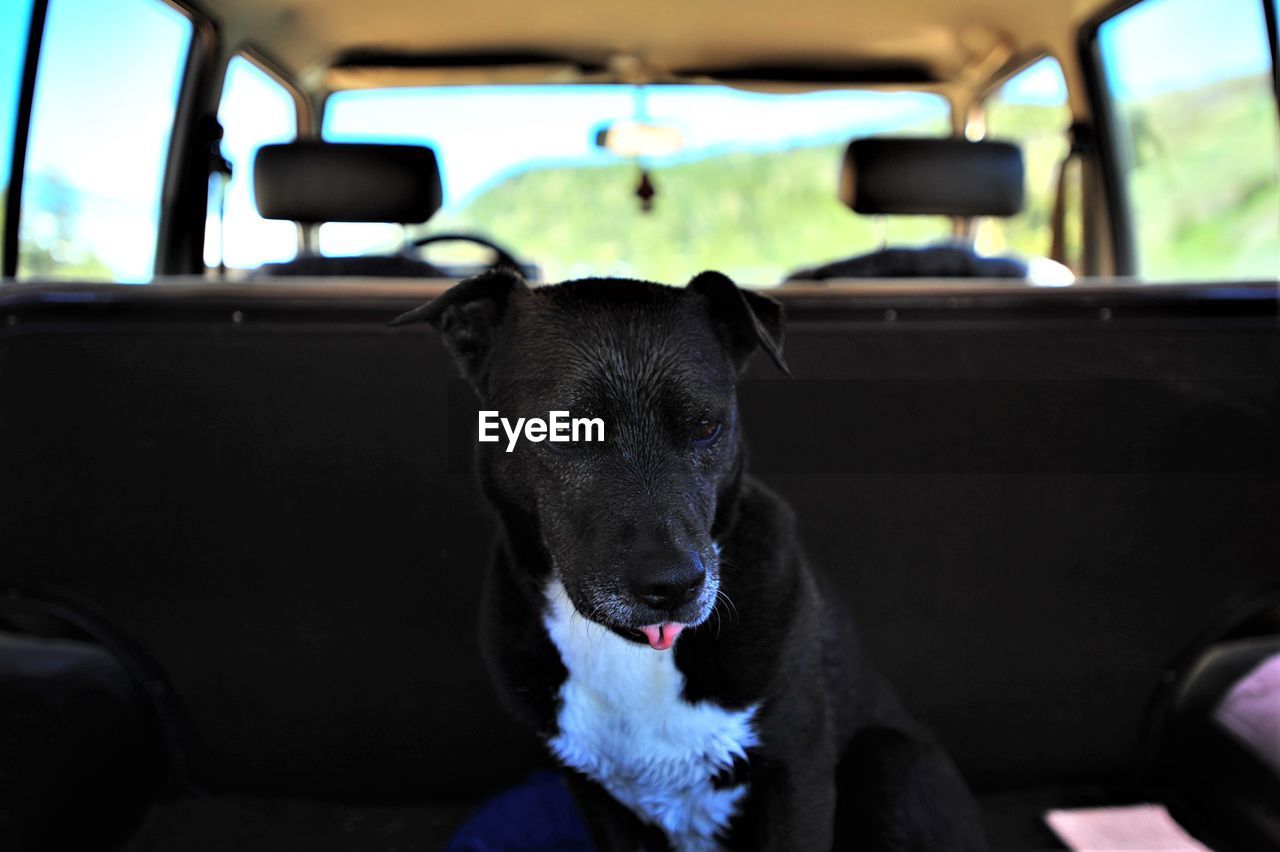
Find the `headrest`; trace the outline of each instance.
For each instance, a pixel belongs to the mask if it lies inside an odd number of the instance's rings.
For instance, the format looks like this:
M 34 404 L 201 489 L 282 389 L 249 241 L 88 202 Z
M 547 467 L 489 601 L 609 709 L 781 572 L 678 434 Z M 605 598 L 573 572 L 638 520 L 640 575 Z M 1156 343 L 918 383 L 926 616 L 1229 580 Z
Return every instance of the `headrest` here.
M 963 217 L 1016 215 L 1023 208 L 1024 172 L 1021 150 L 1012 143 L 989 141 L 975 142 L 949 138 L 886 138 L 855 139 L 846 150 L 841 179 L 841 200 L 860 214 L 937 215 Z
M 255 201 L 261 217 L 311 224 L 330 222 L 375 222 L 417 224 L 427 221 L 442 205 L 442 185 L 435 152 L 428 146 L 338 143 L 307 141 L 263 146 L 257 153 L 254 168 Z

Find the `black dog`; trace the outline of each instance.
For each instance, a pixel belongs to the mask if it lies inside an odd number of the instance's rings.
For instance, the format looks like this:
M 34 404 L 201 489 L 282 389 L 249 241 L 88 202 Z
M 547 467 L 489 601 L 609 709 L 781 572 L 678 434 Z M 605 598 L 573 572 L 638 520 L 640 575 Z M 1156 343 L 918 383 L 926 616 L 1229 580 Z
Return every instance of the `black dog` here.
M 902 712 L 891 692 L 864 660 L 849 622 L 803 559 L 788 506 L 744 473 L 744 448 L 736 401 L 736 378 L 755 349 L 763 349 L 783 370 L 781 305 L 712 272 L 702 273 L 683 289 L 630 280 L 583 280 L 532 289 L 514 273 L 495 271 L 468 280 L 393 322 L 425 321 L 437 328 L 485 405 L 507 418 L 548 416 L 551 410 L 604 419 L 606 435 L 601 443 L 504 442 L 478 445 L 482 482 L 502 521 L 501 541 L 490 575 L 482 622 L 486 654 L 504 699 L 568 768 L 600 848 L 936 849 L 959 850 L 983 847 L 972 802 L 952 764 Z

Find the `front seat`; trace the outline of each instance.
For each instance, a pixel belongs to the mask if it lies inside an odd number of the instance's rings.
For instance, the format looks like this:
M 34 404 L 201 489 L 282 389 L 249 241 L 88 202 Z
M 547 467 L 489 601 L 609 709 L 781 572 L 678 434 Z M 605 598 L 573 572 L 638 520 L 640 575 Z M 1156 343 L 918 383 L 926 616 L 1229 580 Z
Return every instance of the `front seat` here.
M 308 230 L 326 222 L 418 224 L 428 221 L 442 206 L 442 182 L 435 152 L 426 146 L 304 141 L 263 146 L 257 153 L 254 166 L 255 201 L 262 218 L 295 221 Z M 404 253 L 333 258 L 307 251 L 290 261 L 262 265 L 253 277 L 303 276 L 448 277 L 440 268 Z
M 975 142 L 951 138 L 884 138 L 855 139 L 845 151 L 840 182 L 840 199 L 858 214 L 947 216 L 963 220 L 986 216 L 1011 217 L 1021 212 L 1024 200 L 1024 170 L 1021 150 L 1012 143 L 990 141 Z M 980 256 L 967 242 L 951 242 L 921 247 L 891 247 L 793 272 L 787 280 L 806 281 L 845 278 L 1031 278 L 1031 267 L 1020 258 Z

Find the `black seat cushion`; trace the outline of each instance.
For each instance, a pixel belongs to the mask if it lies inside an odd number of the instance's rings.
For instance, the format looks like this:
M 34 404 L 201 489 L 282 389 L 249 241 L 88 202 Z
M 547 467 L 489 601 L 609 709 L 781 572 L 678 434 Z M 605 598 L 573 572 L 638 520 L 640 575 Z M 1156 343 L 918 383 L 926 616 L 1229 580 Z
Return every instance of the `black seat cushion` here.
M 126 848 L 128 852 L 227 852 L 276 852 L 280 850 L 305 850 L 309 852 L 387 852 L 391 850 L 443 850 L 448 839 L 476 805 L 472 801 L 427 801 L 372 805 L 364 802 L 320 801 L 288 797 L 259 797 L 231 794 L 177 797 L 157 803 L 139 831 Z
M 337 257 L 306 255 L 286 262 L 265 264 L 253 273 L 253 277 L 292 277 L 315 276 L 369 277 L 436 278 L 449 277 L 444 271 L 429 263 L 404 255 L 388 255 Z
M 965 245 L 936 245 L 919 248 L 888 248 L 795 272 L 788 276 L 788 280 L 819 280 L 849 278 L 1013 278 L 1024 279 L 1028 277 L 1027 263 L 1011 258 L 981 256 Z
M 163 763 L 155 718 L 125 669 L 103 647 L 83 641 L 29 637 L 0 631 L 0 849 L 104 849 L 120 845 L 133 834 L 152 801 Z
M 1280 769 L 1275 764 L 1275 749 L 1266 754 L 1233 735 L 1222 717 L 1224 701 L 1239 688 L 1255 691 L 1253 712 L 1268 713 L 1276 705 L 1274 687 L 1259 675 L 1263 667 L 1280 658 L 1280 636 L 1264 636 L 1222 642 L 1209 649 L 1197 662 L 1174 707 L 1162 756 L 1163 767 L 1209 814 L 1230 831 L 1229 843 L 1244 849 L 1280 849 Z M 1252 726 L 1264 733 L 1269 727 L 1260 719 Z

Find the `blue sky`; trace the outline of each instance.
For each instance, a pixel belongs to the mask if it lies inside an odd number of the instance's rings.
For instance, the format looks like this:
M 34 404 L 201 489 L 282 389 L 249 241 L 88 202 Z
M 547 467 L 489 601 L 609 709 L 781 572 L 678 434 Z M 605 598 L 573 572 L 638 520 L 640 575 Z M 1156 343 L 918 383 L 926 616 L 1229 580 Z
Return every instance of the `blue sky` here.
M 167 152 L 179 79 L 185 62 L 192 24 L 182 15 L 158 0 L 50 0 L 38 77 L 29 143 L 22 227 L 25 234 L 47 238 L 56 225 L 52 217 L 41 212 L 41 195 L 52 193 L 46 177 L 55 175 L 76 189 L 79 218 L 74 240 L 104 260 L 121 280 L 144 280 L 149 277 L 153 260 L 161 174 Z M 0 13 L 11 19 L 25 16 L 24 2 L 0 0 Z M 14 52 L 0 56 L 0 70 L 18 65 Z M 12 129 L 12 105 L 2 125 Z M 12 142 L 7 137 L 3 145 L 6 158 Z M 0 40 L 12 51 L 11 37 Z
M 232 165 L 233 175 L 225 197 L 227 215 L 224 229 L 216 228 L 216 218 L 211 220 L 206 236 L 205 260 L 209 266 L 216 265 L 220 257 L 231 267 L 255 267 L 264 262 L 286 260 L 293 256 L 297 245 L 297 229 L 291 222 L 265 220 L 258 216 L 252 193 L 252 162 L 258 148 L 265 144 L 290 141 L 296 134 L 296 106 L 287 92 L 264 72 L 242 57 L 236 57 L 230 62 L 219 109 L 219 120 L 224 128 L 222 152 Z
M 1098 36 L 1109 83 L 1119 99 L 1138 99 L 1234 77 L 1264 72 L 1270 64 L 1262 3 L 1257 0 L 1149 0 L 1124 11 L 1103 25 Z
M 676 159 L 693 159 L 724 151 L 815 144 L 934 120 L 942 133 L 949 124 L 945 100 L 926 94 L 847 91 L 782 95 L 747 92 L 721 87 L 649 87 L 640 92 L 630 86 L 485 87 L 359 91 L 334 95 L 326 108 L 325 138 L 349 141 L 405 141 L 431 144 L 437 151 L 445 178 L 446 210 L 517 171 L 552 163 L 617 163 L 618 157 L 595 146 L 596 131 L 608 122 L 639 119 L 679 132 L 684 150 L 665 161 L 650 161 L 654 167 Z M 390 226 L 333 224 L 321 229 L 321 249 L 333 253 L 356 253 L 378 249 L 395 240 L 397 230 Z
M 146 278 L 153 253 L 158 177 L 168 141 L 178 69 L 184 60 L 190 24 L 178 13 L 156 0 L 51 0 L 28 163 L 28 175 L 59 174 L 81 195 L 81 233 L 86 242 L 124 278 Z M 591 130 L 605 120 L 630 118 L 635 112 L 634 96 L 624 88 L 582 87 L 569 91 L 549 86 L 539 94 L 496 88 L 483 93 L 458 89 L 354 94 L 336 97 L 325 127 L 337 137 L 426 140 L 440 146 L 450 202 L 457 202 L 503 174 L 534 161 L 553 159 L 596 160 L 606 156 L 591 146 Z M 1140 97 L 1264 70 L 1269 64 L 1260 0 L 1147 0 L 1103 27 L 1102 46 L 1111 79 L 1121 97 Z M 911 123 L 936 115 L 936 104 L 923 96 L 884 96 L 863 92 L 835 92 L 783 97 L 714 88 L 666 92 L 654 88 L 646 108 L 653 121 L 676 126 L 684 135 L 687 155 L 705 154 L 728 145 L 766 147 L 824 140 Z M 30 0 L 0 0 L 0 178 L 7 178 L 13 116 Z M 1054 74 L 1028 75 L 1011 95 L 1032 100 L 1059 97 L 1061 84 Z M 267 96 L 247 75 L 234 75 L 247 89 L 226 95 L 250 104 Z M 245 263 L 288 243 L 282 230 L 272 236 L 274 248 L 252 247 Z M 248 196 L 241 190 L 231 200 L 233 210 L 248 216 Z M 41 228 L 34 215 L 23 227 Z M 236 131 L 229 127 L 229 147 Z
M 0 184 L 6 183 L 11 160 L 12 128 L 19 91 L 19 82 L 29 24 L 30 0 L 0 0 Z
M 460 201 L 502 174 L 531 161 L 608 162 L 616 158 L 594 146 L 595 131 L 607 122 L 644 116 L 649 122 L 678 130 L 685 146 L 678 158 L 698 157 L 733 148 L 759 148 L 820 142 L 932 120 L 946 123 L 947 107 L 940 97 L 922 94 L 845 91 L 786 95 L 752 93 L 720 87 L 650 87 L 643 92 L 643 106 L 638 106 L 635 89 L 621 86 L 548 86 L 535 90 L 506 87 L 387 90 L 344 93 L 332 97 L 326 113 L 325 136 L 332 139 L 429 142 L 439 149 L 447 179 L 446 194 L 449 201 Z
M 999 97 L 1005 102 L 1053 106 L 1066 103 L 1068 94 L 1061 68 L 1056 60 L 1046 57 L 1020 72 L 1002 87 Z

